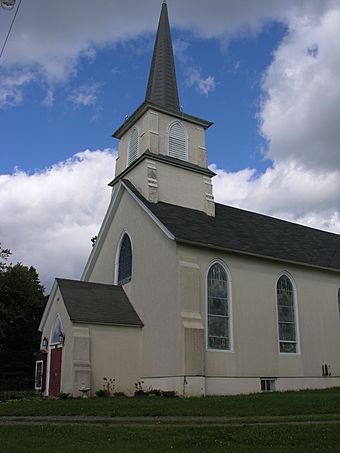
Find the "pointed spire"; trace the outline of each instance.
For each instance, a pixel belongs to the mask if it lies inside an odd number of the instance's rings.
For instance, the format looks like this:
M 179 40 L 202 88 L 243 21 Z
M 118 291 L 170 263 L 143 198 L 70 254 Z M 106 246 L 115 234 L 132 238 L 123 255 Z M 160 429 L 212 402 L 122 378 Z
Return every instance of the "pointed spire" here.
M 157 105 L 173 111 L 180 111 L 178 92 L 171 36 L 166 0 L 163 0 L 157 33 L 153 54 L 148 83 L 145 100 L 153 103 Z

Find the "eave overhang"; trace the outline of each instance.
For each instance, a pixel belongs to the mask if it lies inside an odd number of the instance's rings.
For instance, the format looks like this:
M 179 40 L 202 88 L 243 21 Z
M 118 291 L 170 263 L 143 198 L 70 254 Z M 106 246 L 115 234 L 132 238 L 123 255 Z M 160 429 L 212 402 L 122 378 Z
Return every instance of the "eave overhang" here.
M 158 112 L 166 114 L 179 119 L 187 121 L 196 125 L 201 126 L 205 130 L 209 128 L 214 123 L 182 112 L 170 110 L 147 101 L 144 101 L 126 120 L 112 135 L 115 138 L 120 139 L 124 135 L 126 131 L 130 128 L 150 109 L 154 110 Z

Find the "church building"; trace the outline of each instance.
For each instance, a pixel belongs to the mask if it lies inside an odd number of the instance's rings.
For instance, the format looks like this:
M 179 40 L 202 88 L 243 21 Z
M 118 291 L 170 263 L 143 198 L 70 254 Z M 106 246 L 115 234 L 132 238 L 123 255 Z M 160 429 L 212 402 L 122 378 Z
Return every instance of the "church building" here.
M 114 380 L 115 391 L 133 395 L 136 386 L 145 389 L 174 390 L 181 396 L 246 393 L 276 390 L 280 391 L 340 386 L 340 236 L 214 202 L 212 180 L 215 173 L 208 168 L 205 134 L 212 122 L 183 112 L 180 107 L 167 7 L 163 2 L 144 102 L 134 112 L 112 135 L 120 141 L 115 176 L 111 183 L 112 197 L 100 231 L 80 280 L 56 279 L 40 324 L 41 346 L 36 365 L 36 389 L 49 396 L 64 392 L 79 397 L 84 389 L 92 396 L 110 379 Z

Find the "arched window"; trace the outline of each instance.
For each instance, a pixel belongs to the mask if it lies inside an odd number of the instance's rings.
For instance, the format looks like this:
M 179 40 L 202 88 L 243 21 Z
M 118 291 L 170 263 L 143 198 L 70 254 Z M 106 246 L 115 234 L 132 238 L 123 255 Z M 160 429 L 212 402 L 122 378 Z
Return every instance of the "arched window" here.
M 131 132 L 129 140 L 128 151 L 128 165 L 129 165 L 138 158 L 138 142 L 139 141 L 138 136 L 138 128 L 134 127 Z
M 61 322 L 59 316 L 57 316 L 54 322 L 52 327 L 50 339 L 50 343 L 51 345 L 56 344 L 61 344 L 63 341 L 63 334 Z
M 174 121 L 169 127 L 169 156 L 179 159 L 183 160 L 187 160 L 187 144 L 186 133 L 185 129 L 183 125 L 180 121 Z
M 130 281 L 132 273 L 132 249 L 131 242 L 129 236 L 125 233 L 121 241 L 118 264 L 118 271 L 117 284 L 122 285 Z
M 208 321 L 208 348 L 222 350 L 230 350 L 230 312 L 228 289 L 228 280 L 227 273 L 220 263 L 215 263 L 210 267 L 207 278 L 208 308 L 207 307 Z
M 294 289 L 291 281 L 287 275 L 282 275 L 277 282 L 277 304 L 278 318 L 279 340 L 279 349 L 281 353 L 297 353 L 297 333 L 296 324 L 295 301 Z

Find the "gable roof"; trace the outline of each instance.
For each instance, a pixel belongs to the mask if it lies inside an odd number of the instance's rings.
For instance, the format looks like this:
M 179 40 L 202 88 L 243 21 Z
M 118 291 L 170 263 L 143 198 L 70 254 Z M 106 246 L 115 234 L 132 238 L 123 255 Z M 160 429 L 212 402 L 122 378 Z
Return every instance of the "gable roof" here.
M 121 286 L 64 279 L 57 278 L 56 280 L 62 295 L 66 309 L 72 322 L 94 324 L 118 325 L 142 327 L 143 324 L 133 307 Z
M 215 203 L 215 217 L 209 216 L 201 211 L 161 202 L 155 204 L 147 201 L 133 185 L 130 181 L 124 179 L 124 183 L 128 187 L 173 235 L 176 241 L 189 244 L 262 257 L 336 270 L 340 271 L 340 235 L 319 230 L 237 208 Z

